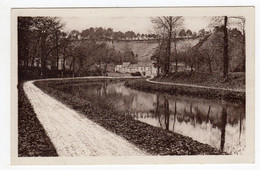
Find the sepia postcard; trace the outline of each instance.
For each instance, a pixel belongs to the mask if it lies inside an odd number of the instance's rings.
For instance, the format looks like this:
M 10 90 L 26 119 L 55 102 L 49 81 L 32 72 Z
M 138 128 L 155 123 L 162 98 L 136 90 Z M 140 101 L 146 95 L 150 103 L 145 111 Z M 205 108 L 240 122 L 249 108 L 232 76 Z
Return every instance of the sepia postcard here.
M 254 163 L 255 155 L 255 109 L 255 88 L 254 23 L 255 25 L 254 7 L 169 7 L 165 8 L 92 8 L 12 9 L 11 28 L 12 32 L 11 71 L 12 76 L 11 87 L 11 165 L 55 165 L 130 164 L 187 164 L 222 163 Z

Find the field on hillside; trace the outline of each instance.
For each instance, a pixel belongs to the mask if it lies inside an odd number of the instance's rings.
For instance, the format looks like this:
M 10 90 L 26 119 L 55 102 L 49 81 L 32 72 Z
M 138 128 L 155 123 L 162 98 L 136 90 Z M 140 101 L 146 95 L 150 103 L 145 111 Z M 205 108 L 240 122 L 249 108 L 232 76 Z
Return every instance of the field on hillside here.
M 154 41 L 104 41 L 111 47 L 115 47 L 116 50 L 122 52 L 127 48 L 131 49 L 134 53 L 138 55 L 138 61 L 141 62 L 152 62 L 151 59 L 150 59 L 154 51 L 158 45 L 158 43 L 157 42 L 153 40 Z M 189 47 L 195 46 L 198 42 L 199 42 L 200 38 L 195 38 L 197 39 L 189 39 L 179 40 L 177 44 L 177 50 L 180 51 L 184 51 Z M 174 51 L 174 46 L 172 43 L 172 51 Z

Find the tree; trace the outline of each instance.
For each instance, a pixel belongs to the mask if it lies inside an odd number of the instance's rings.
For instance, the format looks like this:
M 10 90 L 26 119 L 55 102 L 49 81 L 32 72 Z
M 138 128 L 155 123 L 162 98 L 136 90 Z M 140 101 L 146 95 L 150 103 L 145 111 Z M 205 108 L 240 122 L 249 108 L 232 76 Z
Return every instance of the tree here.
M 151 60 L 154 61 L 153 64 L 156 69 L 157 67 L 157 75 L 159 78 L 160 74 L 160 68 L 163 67 L 164 60 L 163 56 L 165 56 L 166 55 L 164 49 L 166 49 L 166 45 L 165 40 L 164 38 L 156 40 L 158 41 L 158 45 L 156 49 L 154 51 L 153 55 L 151 56 Z
M 228 35 L 227 26 L 228 18 L 226 15 L 224 18 L 223 32 L 224 32 L 223 42 L 224 40 L 223 49 L 224 47 L 223 60 L 223 67 L 224 65 L 223 71 L 223 75 L 225 79 L 228 78 L 228 71 L 229 63 L 228 48 Z
M 192 35 L 192 37 L 197 37 L 197 33 L 195 32 L 193 32 Z
M 47 59 L 48 57 L 51 53 L 53 51 L 58 47 L 57 45 L 53 45 L 53 43 L 51 40 L 54 35 L 55 35 L 56 31 L 61 29 L 63 26 L 63 24 L 61 24 L 60 19 L 56 17 L 33 17 L 33 24 L 32 29 L 33 31 L 39 33 L 36 35 L 40 37 L 40 46 L 41 66 L 41 75 L 44 76 L 45 76 L 46 69 L 47 63 Z
M 166 35 L 167 39 L 166 58 L 164 68 L 164 75 L 168 75 L 168 74 L 170 70 L 170 64 L 171 50 L 172 40 L 174 41 L 175 49 L 175 54 L 176 60 L 175 58 L 176 64 L 176 70 L 177 72 L 178 63 L 178 59 L 177 50 L 176 46 L 177 42 L 176 36 L 179 29 L 182 25 L 183 21 L 183 18 L 179 16 L 175 17 L 171 16 L 164 16 L 162 17 L 157 17 L 152 19 L 153 24 L 154 22 L 155 28 L 155 29 L 160 30 L 161 33 Z
M 95 35 L 96 39 L 102 39 L 103 38 L 105 34 L 105 30 L 101 27 L 99 27 L 95 29 Z
M 106 39 L 107 38 L 111 38 L 113 34 L 113 29 L 112 28 L 108 28 L 105 32 Z
M 235 24 L 239 27 L 242 33 L 243 38 L 242 39 L 242 45 L 243 43 L 242 50 L 242 54 L 243 58 L 242 65 L 242 70 L 245 71 L 245 67 L 246 55 L 246 43 L 245 36 L 246 38 L 245 31 L 245 21 L 246 23 L 245 17 L 241 16 L 230 16 L 227 18 L 233 19 L 231 20 L 235 20 L 238 21 L 233 24 Z
M 192 36 L 192 32 L 189 28 L 186 32 L 187 37 L 188 36 Z
M 79 31 L 75 30 L 73 30 L 69 33 L 68 37 L 71 41 L 78 40 L 79 40 L 80 35 L 81 35 Z
M 126 32 L 125 33 L 125 37 L 129 39 L 133 39 L 136 35 L 133 31 L 128 31 Z
M 229 66 L 229 47 L 229 41 L 228 28 L 232 23 L 229 21 L 233 18 L 238 18 L 236 17 L 229 16 L 231 17 L 225 16 L 221 16 L 223 17 L 212 17 L 212 23 L 209 25 L 214 25 L 216 31 L 217 29 L 221 30 L 223 33 L 223 38 L 222 36 L 223 42 L 223 47 L 222 45 L 223 53 L 223 63 L 222 61 L 223 69 L 223 78 L 226 80 L 228 78 Z M 238 17 L 240 20 L 241 18 L 241 25 L 244 25 L 245 21 L 243 17 Z M 243 49 L 242 54 L 243 58 L 245 58 L 245 54 Z M 245 43 L 244 46 L 245 48 Z
M 106 57 L 105 55 L 103 61 L 104 63 L 103 75 L 106 76 L 107 76 L 107 66 L 110 62 L 111 63 L 117 62 L 115 49 L 114 48 L 110 48 L 106 47 L 105 51 L 106 53 Z
M 206 34 L 205 29 L 201 29 L 200 31 L 199 29 L 199 36 L 201 37 L 205 36 L 205 32 Z
M 186 36 L 186 32 L 183 28 L 179 33 L 180 38 L 181 37 L 185 37 Z
M 124 32 L 123 34 L 120 30 L 119 32 L 115 32 L 113 36 L 113 39 L 117 40 L 121 40 L 120 39 L 122 40 L 125 36 L 124 35 Z
M 137 33 L 137 37 L 139 41 L 140 35 L 140 33 Z
M 215 48 L 215 46 L 214 42 L 209 42 L 211 43 L 207 44 L 207 48 L 201 49 L 199 49 L 199 50 L 201 54 L 206 60 L 208 64 L 209 72 L 210 73 L 212 73 L 212 63 L 216 53 L 217 53 L 217 48 Z
M 20 65 L 23 61 L 24 64 L 22 64 L 28 67 L 29 59 L 29 50 L 31 39 L 30 40 L 31 33 L 32 19 L 31 17 L 18 17 L 18 62 Z
M 64 76 L 64 72 L 66 71 L 65 63 L 66 65 L 66 60 L 69 56 L 71 48 L 70 50 L 69 46 L 71 42 L 69 39 L 69 38 L 66 33 L 62 33 L 62 37 L 61 40 L 63 43 L 63 45 L 61 47 L 60 52 L 62 55 L 62 77 Z

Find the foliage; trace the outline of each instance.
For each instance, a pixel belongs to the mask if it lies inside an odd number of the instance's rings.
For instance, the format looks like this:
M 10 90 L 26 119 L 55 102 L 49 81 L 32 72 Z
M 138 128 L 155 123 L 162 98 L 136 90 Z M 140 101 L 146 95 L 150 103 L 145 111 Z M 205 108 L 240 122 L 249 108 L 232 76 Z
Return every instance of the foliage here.
M 175 17 L 171 16 L 162 16 L 164 17 L 160 17 L 152 18 L 152 22 L 154 25 L 155 29 L 159 35 L 158 37 L 161 37 L 161 41 L 166 41 L 166 46 L 165 51 L 166 53 L 163 65 L 164 75 L 166 75 L 168 74 L 170 70 L 170 66 L 171 50 L 172 40 L 174 40 L 174 49 L 176 65 L 176 71 L 177 69 L 178 57 L 176 45 L 177 45 L 177 41 L 176 37 L 179 30 L 182 26 L 183 22 L 183 17 L 179 16 Z M 163 43 L 159 43 L 160 45 L 165 44 Z

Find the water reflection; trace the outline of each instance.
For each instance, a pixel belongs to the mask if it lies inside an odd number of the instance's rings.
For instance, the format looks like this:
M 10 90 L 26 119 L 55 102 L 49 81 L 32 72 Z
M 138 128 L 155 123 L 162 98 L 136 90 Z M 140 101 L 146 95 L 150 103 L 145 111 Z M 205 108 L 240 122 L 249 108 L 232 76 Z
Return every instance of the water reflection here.
M 202 143 L 208 144 L 223 151 L 234 154 L 238 154 L 242 153 L 245 147 L 245 105 L 243 102 L 239 103 L 234 103 L 197 98 L 192 98 L 181 96 L 175 96 L 162 93 L 151 93 L 143 92 L 131 89 L 124 86 L 123 83 L 113 83 L 103 82 L 101 83 L 93 82 L 79 84 L 67 85 L 62 86 L 63 90 L 73 94 L 73 95 L 91 100 L 107 101 L 109 104 L 114 106 L 117 110 L 130 115 L 137 120 L 181 134 L 192 138 Z

